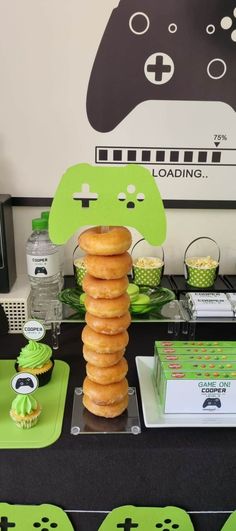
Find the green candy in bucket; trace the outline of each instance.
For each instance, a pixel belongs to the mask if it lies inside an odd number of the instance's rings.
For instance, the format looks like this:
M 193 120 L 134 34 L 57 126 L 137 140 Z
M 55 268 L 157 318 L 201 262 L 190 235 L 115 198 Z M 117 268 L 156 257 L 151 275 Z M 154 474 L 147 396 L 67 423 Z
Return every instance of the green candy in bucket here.
M 144 239 L 140 239 L 134 246 L 132 250 L 131 255 L 133 255 L 133 252 L 136 246 L 142 242 L 146 242 L 142 244 L 142 252 L 140 247 L 139 255 L 135 259 L 133 256 L 133 279 L 135 284 L 139 286 L 144 286 L 155 287 L 159 286 L 163 275 L 164 269 L 164 251 L 161 247 L 162 257 L 157 256 L 158 248 L 151 247 Z M 148 256 L 147 253 L 151 253 Z
M 220 250 L 216 242 L 212 238 L 206 237 L 199 237 L 191 242 L 187 248 L 185 252 L 184 259 L 185 277 L 188 284 L 193 287 L 200 288 L 209 288 L 213 286 L 217 277 L 219 269 L 220 254 Z M 187 257 L 187 252 L 192 245 L 196 242 L 204 239 L 209 240 L 215 244 L 218 250 L 218 254 L 217 258 L 214 258 L 208 253 L 204 255 L 203 254 L 196 256 Z

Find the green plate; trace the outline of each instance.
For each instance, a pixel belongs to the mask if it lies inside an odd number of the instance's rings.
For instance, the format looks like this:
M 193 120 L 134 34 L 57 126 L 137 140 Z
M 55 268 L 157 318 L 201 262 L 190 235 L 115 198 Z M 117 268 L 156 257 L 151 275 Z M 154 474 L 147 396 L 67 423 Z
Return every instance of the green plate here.
M 133 303 L 130 307 L 130 311 L 133 316 L 149 314 L 158 315 L 162 306 L 176 298 L 174 292 L 166 288 L 158 287 L 160 288 L 152 288 L 143 286 L 139 289 L 140 294 L 145 294 L 149 296 L 150 300 L 149 304 L 137 304 Z M 84 292 L 77 287 L 75 288 L 68 288 L 63 290 L 59 295 L 59 300 L 64 303 L 67 304 L 78 312 L 78 316 L 84 317 L 85 311 L 86 311 L 84 305 L 80 303 L 80 296 Z
M 81 289 L 77 287 L 75 288 L 67 288 L 60 292 L 58 296 L 59 300 L 64 303 L 68 305 L 72 308 L 76 310 L 77 313 L 78 311 L 78 316 L 84 317 L 85 313 L 86 312 L 85 307 L 80 301 L 80 296 L 84 293 L 82 289 Z
M 48 446 L 54 443 L 59 437 L 61 433 L 67 389 L 69 374 L 69 365 L 62 360 L 56 360 L 51 380 L 48 384 L 36 390 L 33 396 L 38 400 L 42 407 L 42 411 L 37 424 L 30 429 L 19 429 L 10 417 L 9 413 L 12 401 L 16 395 L 11 386 L 11 378 L 15 375 L 14 360 L 0 360 L 0 376 L 1 382 L 0 405 L 1 416 L 0 425 L 0 448 L 4 449 L 18 448 L 22 449 L 27 448 L 40 448 Z

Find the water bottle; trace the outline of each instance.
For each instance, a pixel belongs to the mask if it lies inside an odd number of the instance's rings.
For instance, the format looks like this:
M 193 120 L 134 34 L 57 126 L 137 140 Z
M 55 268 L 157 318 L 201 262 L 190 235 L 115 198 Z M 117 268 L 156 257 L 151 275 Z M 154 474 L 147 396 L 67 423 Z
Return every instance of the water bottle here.
M 50 301 L 57 300 L 58 294 L 61 288 L 61 282 L 60 263 L 59 250 L 58 246 L 52 243 L 47 230 L 48 224 L 47 219 L 42 218 L 32 219 L 32 227 L 33 231 L 27 241 L 26 246 L 27 270 L 31 286 L 31 317 L 44 321 L 50 305 Z
M 60 289 L 62 290 L 64 287 L 64 246 L 60 245 L 59 247 L 58 245 L 59 254 L 60 272 Z M 41 213 L 41 218 L 46 219 L 47 221 L 47 229 L 48 231 L 48 226 L 50 211 L 44 211 L 42 212 Z

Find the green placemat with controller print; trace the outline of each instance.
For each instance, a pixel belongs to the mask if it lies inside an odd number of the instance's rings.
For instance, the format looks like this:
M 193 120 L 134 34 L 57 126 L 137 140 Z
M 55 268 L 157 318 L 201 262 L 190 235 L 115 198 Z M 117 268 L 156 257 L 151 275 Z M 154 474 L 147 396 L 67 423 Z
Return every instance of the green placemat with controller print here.
M 12 389 L 10 384 L 11 380 L 15 373 L 14 364 L 16 360 L 0 360 L 0 386 L 1 390 L 0 395 L 0 449 L 33 448 L 40 448 L 48 446 L 54 443 L 59 437 L 61 433 L 69 374 L 69 365 L 63 361 L 56 360 L 50 383 L 37 389 L 33 396 L 38 400 L 42 407 L 42 411 L 38 421 L 37 425 L 30 429 L 19 429 L 10 418 L 9 413 L 12 401 L 16 395 Z
M 115 509 L 110 513 L 108 515 L 102 524 L 99 528 L 99 531 L 114 531 L 118 529 L 125 531 L 130 531 L 136 528 L 140 531 L 153 531 L 157 529 L 160 531 L 194 531 L 194 528 L 189 516 L 184 510 L 176 507 L 169 506 L 163 508 L 161 507 L 136 507 L 127 505 Z
M 14 528 L 23 531 L 31 531 L 36 528 L 42 531 L 49 531 L 53 529 L 57 529 L 57 531 L 73 531 L 73 527 L 64 511 L 58 507 L 50 504 L 45 504 L 32 506 L 28 505 L 11 505 L 7 503 L 0 503 L 0 527 L 3 531 Z
M 236 527 L 236 511 L 234 511 L 229 517 L 225 523 L 221 531 L 235 531 Z

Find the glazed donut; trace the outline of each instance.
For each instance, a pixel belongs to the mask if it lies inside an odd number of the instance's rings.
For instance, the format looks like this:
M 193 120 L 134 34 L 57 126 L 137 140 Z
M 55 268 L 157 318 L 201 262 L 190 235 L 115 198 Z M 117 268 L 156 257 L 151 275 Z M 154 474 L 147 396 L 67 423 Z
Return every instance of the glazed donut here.
M 127 331 L 114 335 L 101 334 L 96 332 L 87 325 L 83 328 L 82 335 L 82 340 L 85 345 L 90 349 L 99 353 L 107 354 L 112 353 L 123 350 L 127 346 L 129 339 L 128 333 Z
M 88 396 L 90 400 L 96 404 L 101 405 L 106 405 L 117 404 L 123 400 L 127 396 L 128 392 L 128 382 L 126 378 L 125 378 L 119 382 L 114 383 L 106 385 L 99 384 L 92 381 L 87 377 L 86 377 L 83 383 L 83 391 L 84 395 Z
M 118 417 L 120 415 L 127 409 L 128 405 L 128 395 L 125 396 L 122 400 L 122 401 L 117 404 L 107 405 L 99 405 L 93 402 L 88 396 L 84 395 L 83 398 L 83 404 L 88 411 L 99 417 L 112 418 Z
M 128 371 L 128 365 L 126 360 L 123 356 L 122 358 L 117 364 L 110 367 L 102 368 L 97 367 L 88 363 L 86 365 L 86 373 L 89 379 L 94 382 L 102 385 L 106 385 L 114 383 L 119 382 L 124 379 Z
M 114 226 L 108 227 L 107 231 L 102 232 L 102 227 L 93 227 L 84 231 L 78 238 L 78 243 L 81 249 L 85 251 L 86 253 L 96 255 L 118 255 L 123 253 L 128 250 L 132 243 L 132 239 L 130 231 L 126 228 L 122 226 Z
M 85 345 L 83 345 L 83 356 L 86 361 L 93 365 L 97 367 L 109 367 L 114 365 L 118 363 L 122 358 L 125 352 L 125 349 L 112 353 L 108 354 L 98 353 L 90 349 Z
M 86 310 L 91 314 L 98 317 L 103 318 L 109 318 L 120 317 L 126 313 L 127 313 L 130 305 L 130 296 L 126 293 L 119 297 L 112 299 L 95 299 L 87 295 L 85 296 L 84 303 Z
M 125 253 L 112 256 L 85 255 L 84 259 L 85 267 L 88 273 L 96 278 L 108 280 L 113 279 L 119 279 L 123 277 L 128 274 L 131 269 L 132 265 L 132 261 L 131 257 L 127 251 Z
M 104 280 L 96 278 L 87 273 L 84 277 L 82 284 L 83 290 L 89 295 L 94 298 L 102 298 L 109 299 L 116 298 L 120 296 L 125 293 L 128 287 L 129 283 L 127 276 L 117 279 L 108 280 Z
M 85 315 L 85 320 L 88 325 L 96 332 L 104 334 L 112 335 L 120 333 L 126 330 L 129 326 L 131 322 L 131 316 L 129 312 L 126 313 L 120 317 L 108 318 L 104 318 L 96 317 L 88 312 Z

